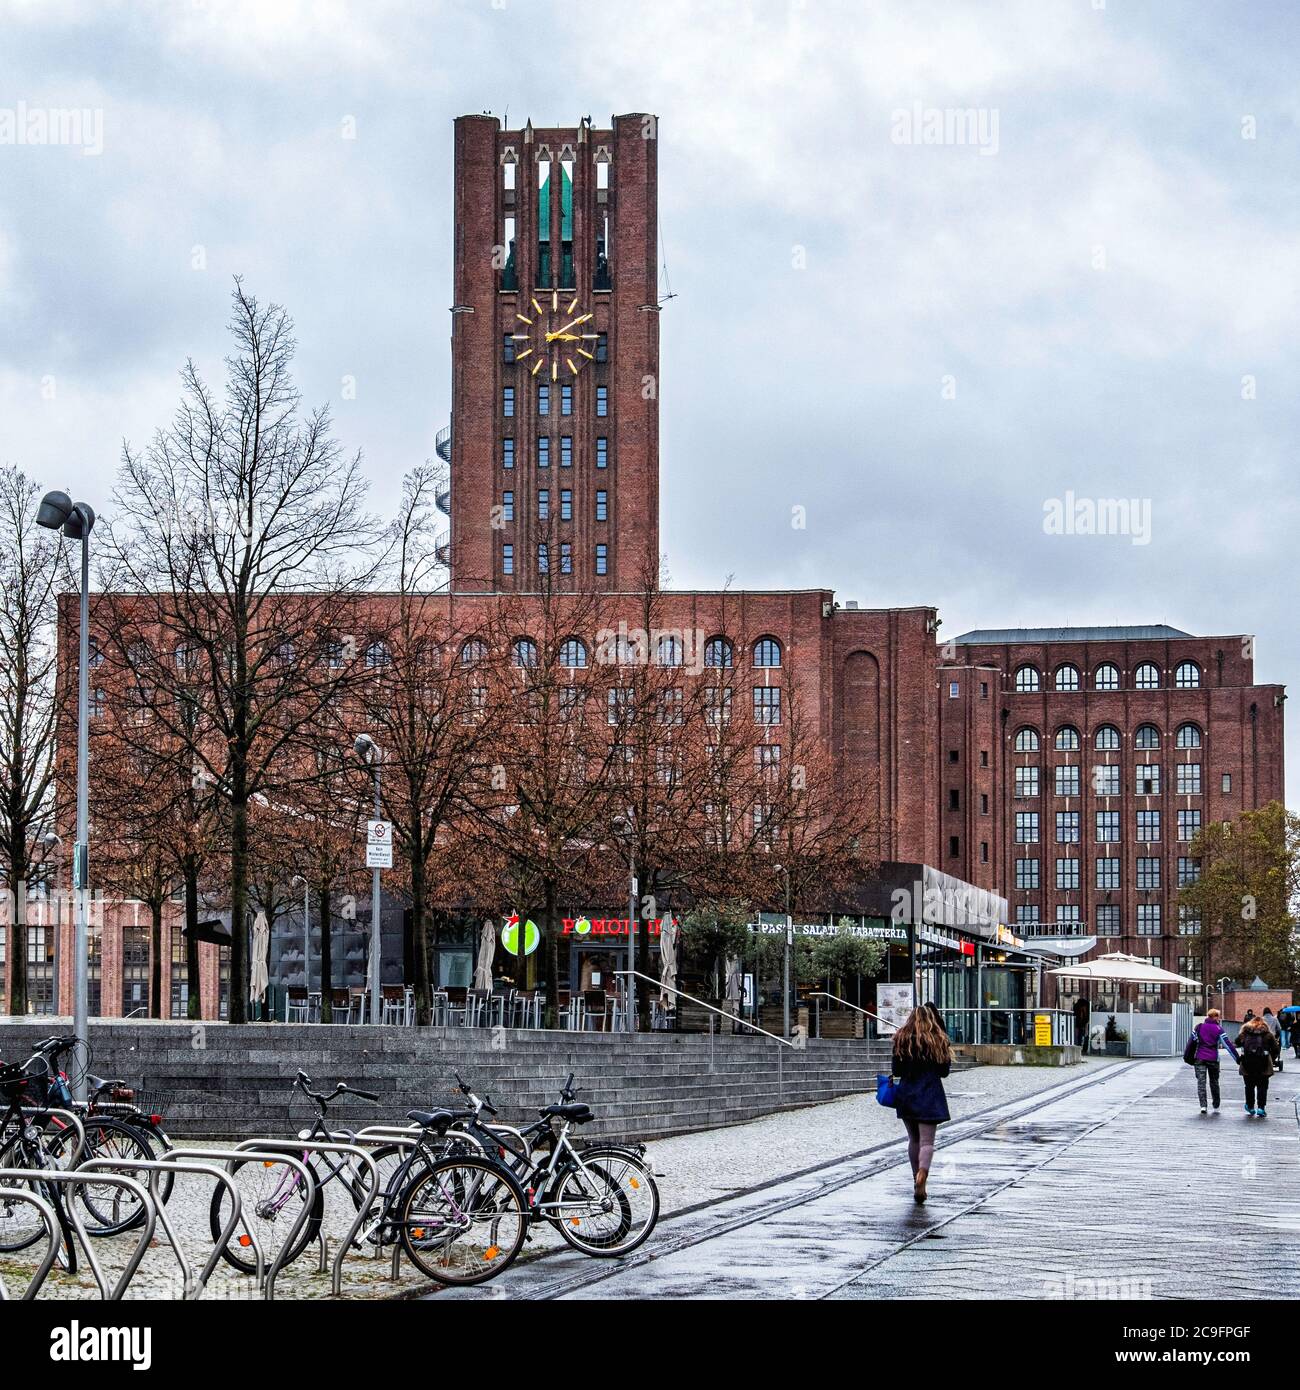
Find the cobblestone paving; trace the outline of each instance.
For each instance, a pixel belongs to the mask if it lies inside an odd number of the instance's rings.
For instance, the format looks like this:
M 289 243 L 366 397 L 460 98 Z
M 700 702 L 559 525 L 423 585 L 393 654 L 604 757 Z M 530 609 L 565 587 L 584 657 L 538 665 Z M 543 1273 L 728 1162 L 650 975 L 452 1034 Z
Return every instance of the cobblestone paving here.
M 1223 1111 L 1200 1116 L 1191 1071 L 1176 1059 L 1108 1065 L 1080 1074 L 1059 1098 L 1010 1100 L 991 1115 L 955 1120 L 943 1129 L 927 1206 L 912 1203 L 904 1147 L 896 1143 L 664 1222 L 647 1252 L 598 1271 L 566 1252 L 547 1258 L 534 1270 L 512 1270 L 492 1285 L 438 1297 L 679 1298 L 1205 1298 L 1296 1297 L 1300 1290 L 1293 1254 L 1300 1227 L 1300 1150 L 1293 1108 L 1298 1077 L 1290 1071 L 1274 1078 L 1268 1120 L 1245 1118 L 1239 1078 L 1225 1070 Z M 955 1078 L 954 1090 L 984 1082 L 987 1069 Z
M 737 1191 L 753 1188 L 896 1139 L 899 1125 L 891 1113 L 877 1106 L 872 1093 L 775 1115 L 742 1125 L 655 1141 L 648 1152 L 657 1174 L 664 1216 L 728 1198 Z M 948 1089 L 955 1119 L 1082 1077 L 1087 1069 L 1106 1069 L 1103 1059 L 1091 1059 L 1082 1066 L 1065 1070 L 980 1067 L 955 1075 Z M 192 1263 L 200 1266 L 210 1250 L 208 1216 L 211 1186 L 206 1179 L 179 1175 L 167 1209 Z M 344 1261 L 343 1297 L 384 1298 L 426 1291 L 428 1283 L 403 1260 L 398 1281 L 390 1281 L 390 1259 L 354 1255 Z M 175 1259 L 159 1232 L 128 1292 L 127 1299 L 178 1298 L 182 1287 Z M 329 1298 L 330 1276 L 318 1273 L 319 1246 L 314 1245 L 278 1276 L 277 1298 Z M 42 1291 L 41 1298 L 93 1298 L 98 1295 L 89 1271 L 70 1276 L 53 1271 Z M 552 1232 L 539 1229 L 516 1265 L 525 1285 L 532 1280 L 528 1267 L 538 1254 L 567 1259 L 567 1249 Z M 252 1298 L 251 1281 L 220 1263 L 204 1297 L 232 1299 Z M 346 1230 L 354 1212 L 336 1183 L 326 1189 L 326 1228 L 335 1243 Z M 95 1252 L 110 1282 L 125 1264 L 134 1236 L 94 1241 Z M 0 1258 L 0 1275 L 14 1294 L 20 1291 L 35 1260 L 35 1251 Z M 227 1147 L 216 1141 L 203 1141 L 200 1148 Z

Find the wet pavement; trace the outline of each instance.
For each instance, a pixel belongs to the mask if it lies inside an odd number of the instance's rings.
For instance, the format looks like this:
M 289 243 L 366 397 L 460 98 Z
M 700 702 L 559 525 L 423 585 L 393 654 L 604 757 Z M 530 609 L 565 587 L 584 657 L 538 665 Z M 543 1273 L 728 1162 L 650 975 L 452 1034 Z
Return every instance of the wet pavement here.
M 1192 1071 L 1178 1059 L 1160 1059 L 1067 1072 L 1058 1085 L 943 1125 L 926 1206 L 913 1204 L 905 1148 L 898 1140 L 664 1219 L 645 1248 L 620 1262 L 601 1262 L 567 1251 L 520 1263 L 488 1286 L 436 1293 L 436 1298 L 770 1298 L 774 1299 L 1017 1298 L 1039 1299 L 1296 1297 L 1300 1290 L 1293 1252 L 1300 1234 L 1300 1139 L 1294 1109 L 1300 1065 L 1273 1078 L 1268 1120 L 1243 1115 L 1241 1080 L 1225 1065 L 1223 1111 L 1200 1116 Z

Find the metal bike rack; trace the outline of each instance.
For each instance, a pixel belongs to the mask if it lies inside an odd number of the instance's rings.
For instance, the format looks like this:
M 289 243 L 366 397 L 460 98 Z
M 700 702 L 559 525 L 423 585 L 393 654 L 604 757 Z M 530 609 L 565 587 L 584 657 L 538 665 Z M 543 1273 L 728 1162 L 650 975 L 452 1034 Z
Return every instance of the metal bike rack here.
M 66 1109 L 45 1107 L 23 1107 L 21 1112 L 24 1117 L 58 1117 L 69 1122 L 77 1135 L 77 1145 L 68 1163 L 70 1167 L 75 1167 L 85 1152 L 86 1142 L 86 1130 L 82 1118 L 74 1112 Z
M 46 1252 L 39 1266 L 29 1280 L 20 1301 L 30 1301 L 42 1285 L 56 1258 L 58 1248 L 62 1240 L 62 1232 L 53 1209 L 44 1198 L 28 1190 L 16 1188 L 5 1188 L 6 1200 L 14 1200 L 28 1203 L 36 1208 L 46 1226 L 47 1238 Z M 0 1301 L 10 1301 L 9 1293 L 3 1279 L 0 1277 Z M 0 1170 L 0 1183 L 5 1173 L 26 1170 Z
M 140 1171 L 148 1174 L 149 1191 L 166 1238 L 181 1270 L 184 1300 L 191 1300 L 202 1295 L 223 1249 L 237 1228 L 242 1210 L 241 1198 L 229 1175 L 214 1165 L 184 1160 L 155 1160 L 100 1158 L 85 1162 L 78 1171 L 85 1172 L 104 1169 Z M 230 1189 L 232 1203 L 232 1214 L 196 1281 L 193 1268 L 171 1222 L 158 1190 L 160 1175 L 164 1172 L 177 1172 L 211 1178 Z M 254 1241 L 258 1266 L 258 1288 L 263 1265 L 262 1253 Z
M 369 1153 L 359 1145 L 350 1142 L 302 1138 L 293 1141 L 253 1139 L 236 1145 L 234 1152 L 243 1153 L 256 1146 L 267 1152 L 303 1150 L 315 1153 L 339 1153 L 358 1159 L 369 1168 L 370 1188 L 336 1254 L 332 1266 L 332 1293 L 335 1298 L 341 1296 L 342 1264 L 379 1193 L 379 1175 L 377 1166 Z M 328 1235 L 325 1229 L 323 1209 L 321 1227 L 318 1234 L 321 1249 L 319 1272 L 325 1273 L 328 1262 Z
M 269 1164 L 279 1163 L 297 1170 L 305 1185 L 306 1195 L 285 1239 L 270 1266 L 266 1267 L 260 1244 L 251 1229 L 244 1222 L 244 1231 L 254 1252 L 258 1272 L 256 1277 L 267 1301 L 273 1301 L 275 1281 L 287 1259 L 314 1203 L 317 1187 L 314 1176 L 304 1163 L 288 1153 L 247 1149 L 234 1150 L 226 1149 L 177 1148 L 167 1151 L 161 1161 L 168 1162 L 179 1159 L 207 1161 L 226 1166 L 228 1173 L 236 1151 L 241 1160 L 256 1160 Z M 216 1249 L 217 1257 L 225 1246 L 224 1240 Z
M 28 1185 L 34 1182 L 73 1186 L 92 1182 L 121 1187 L 139 1198 L 145 1218 L 138 1242 L 117 1282 L 110 1294 L 103 1272 L 74 1203 L 64 1202 L 64 1212 L 82 1249 L 101 1296 L 106 1301 L 119 1301 L 136 1273 L 152 1239 L 156 1220 L 156 1207 L 150 1193 L 133 1179 L 114 1173 L 89 1173 L 85 1170 L 0 1169 L 0 1185 L 17 1182 Z M 42 1285 L 30 1285 L 25 1297 L 32 1298 Z

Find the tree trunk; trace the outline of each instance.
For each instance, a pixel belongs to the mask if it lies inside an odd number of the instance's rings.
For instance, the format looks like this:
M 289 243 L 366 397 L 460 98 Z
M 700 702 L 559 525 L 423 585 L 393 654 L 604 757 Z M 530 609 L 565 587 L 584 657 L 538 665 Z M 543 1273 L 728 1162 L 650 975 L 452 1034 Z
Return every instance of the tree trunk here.
M 162 991 L 162 926 L 164 902 L 156 898 L 150 905 L 151 920 L 150 929 L 150 969 L 148 1013 L 151 1018 L 164 1019 Z
M 228 1018 L 231 1023 L 246 1023 L 249 986 L 249 967 L 247 929 L 248 877 L 248 820 L 246 799 L 237 790 L 231 802 L 231 841 L 230 852 L 231 874 L 230 908 L 231 916 L 231 976 Z M 242 772 L 236 775 L 239 782 L 243 781 Z
M 413 935 L 414 986 L 416 1021 L 419 1026 L 428 1026 L 431 1021 L 431 985 L 428 912 L 427 908 L 424 854 L 417 835 L 412 838 L 410 857 L 411 885 L 411 928 Z
M 629 952 L 629 957 L 636 957 L 633 967 L 643 976 L 652 976 L 650 955 L 649 922 L 644 920 L 642 906 L 648 897 L 655 897 L 655 872 L 652 868 L 641 884 L 642 894 L 637 904 L 638 918 L 636 934 L 632 939 L 636 950 Z M 646 978 L 637 978 L 636 983 L 638 1029 L 649 1031 L 651 1021 L 652 987 Z M 658 914 L 657 898 L 655 910 Z
M 557 888 L 553 880 L 546 879 L 544 893 L 544 920 L 546 963 L 546 1026 L 554 1029 L 558 1024 L 558 1002 L 559 984 L 558 961 L 558 925 L 556 911 Z M 521 958 L 523 949 L 521 924 Z
M 11 854 L 9 858 L 10 918 L 8 949 L 9 983 L 9 1012 L 16 1016 L 25 1016 L 28 1011 L 27 965 L 26 894 L 22 875 L 25 871 L 22 860 Z
M 187 990 L 188 994 L 187 1015 L 193 1021 L 202 1017 L 200 954 L 197 933 L 199 914 L 198 867 L 193 861 L 187 861 L 184 872 L 186 964 Z
M 330 885 L 323 881 L 318 887 L 318 914 L 321 930 L 320 963 L 321 981 L 321 1021 L 326 1024 L 332 1022 L 332 934 Z

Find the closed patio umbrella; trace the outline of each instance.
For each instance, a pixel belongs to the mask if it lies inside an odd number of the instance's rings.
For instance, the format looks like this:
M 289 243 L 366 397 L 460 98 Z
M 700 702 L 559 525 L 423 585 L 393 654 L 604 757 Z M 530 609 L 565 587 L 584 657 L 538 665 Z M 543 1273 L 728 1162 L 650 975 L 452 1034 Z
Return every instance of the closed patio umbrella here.
M 484 921 L 481 931 L 476 965 L 473 980 L 473 989 L 491 991 L 493 984 L 492 968 L 496 944 L 496 934 L 493 922 L 489 919 Z
M 249 998 L 251 1003 L 258 1003 L 264 999 L 269 983 L 269 944 L 270 934 L 269 925 L 264 911 L 259 910 L 254 920 L 250 948 L 249 977 Z
M 660 1003 L 666 1006 L 671 1004 L 673 997 L 667 992 L 676 987 L 677 971 L 677 950 L 678 930 L 675 923 L 665 922 L 662 926 L 659 939 L 661 992 Z
M 743 986 L 741 970 L 741 962 L 739 957 L 728 957 L 726 963 L 726 975 L 725 998 L 728 1003 L 736 1007 L 736 1012 L 743 995 Z

